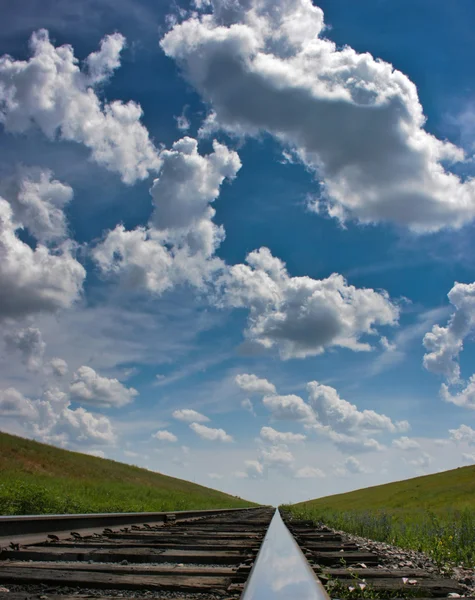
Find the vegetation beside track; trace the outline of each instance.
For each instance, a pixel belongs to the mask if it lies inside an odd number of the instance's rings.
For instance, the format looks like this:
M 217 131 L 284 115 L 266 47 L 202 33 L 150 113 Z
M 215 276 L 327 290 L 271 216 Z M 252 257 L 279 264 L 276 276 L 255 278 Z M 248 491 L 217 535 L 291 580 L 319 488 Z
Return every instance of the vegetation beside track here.
M 132 512 L 188 510 L 219 508 L 239 508 L 257 505 L 236 497 L 186 481 L 114 461 L 65 450 L 0 432 L 0 515 L 117 512 Z
M 475 465 L 444 472 L 326 497 L 283 507 L 300 518 L 322 522 L 333 528 L 402 547 L 426 552 L 439 564 L 463 564 L 472 567 L 475 563 Z

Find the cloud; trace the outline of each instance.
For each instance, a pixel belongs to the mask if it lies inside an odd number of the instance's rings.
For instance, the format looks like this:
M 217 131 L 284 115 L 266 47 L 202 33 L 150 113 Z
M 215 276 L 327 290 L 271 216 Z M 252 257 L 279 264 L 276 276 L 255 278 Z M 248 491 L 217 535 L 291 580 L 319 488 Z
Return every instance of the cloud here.
M 321 469 L 309 466 L 304 467 L 300 468 L 295 472 L 295 477 L 300 479 L 319 478 L 323 478 L 327 476 Z
M 39 243 L 33 248 L 19 239 L 16 233 L 19 226 L 14 220 L 12 209 L 9 203 L 0 197 L 0 288 L 2 292 L 0 296 L 0 320 L 7 318 L 19 318 L 39 312 L 54 312 L 60 309 L 70 307 L 80 296 L 86 273 L 84 268 L 73 256 L 74 245 L 68 240 L 52 250 Z
M 273 256 L 268 248 L 262 248 L 247 255 L 246 264 L 232 265 L 217 282 L 222 291 L 221 305 L 235 308 L 245 308 L 249 310 L 248 324 L 245 335 L 248 340 L 268 349 L 276 346 L 282 359 L 301 358 L 317 355 L 334 346 L 348 348 L 355 351 L 368 351 L 372 349 L 369 343 L 359 341 L 362 335 L 376 335 L 375 325 L 396 325 L 399 313 L 398 308 L 390 301 L 386 292 L 377 292 L 372 289 L 359 289 L 348 284 L 341 275 L 333 274 L 326 279 L 316 280 L 309 277 L 291 277 L 288 273 L 284 262 Z
M 352 456 L 350 456 L 346 458 L 344 462 L 344 466 L 348 472 L 355 474 L 360 474 L 366 472 L 366 470 L 356 458 Z
M 340 451 L 345 452 L 357 453 L 381 451 L 385 449 L 385 446 L 372 437 L 368 437 L 360 432 L 357 432 L 353 435 L 351 435 L 334 431 L 330 426 L 324 426 L 317 423 L 307 427 L 331 441 Z
M 186 115 L 186 109 L 189 107 L 185 106 L 183 109 L 182 114 L 174 117 L 176 124 L 178 130 L 184 132 L 188 131 L 190 128 L 191 124 L 189 120 Z
M 22 361 L 27 367 L 28 371 L 37 371 L 41 368 L 46 345 L 42 338 L 40 330 L 32 327 L 28 327 L 23 329 L 9 332 L 5 335 L 5 340 L 8 351 L 19 351 L 22 357 Z
M 203 156 L 199 154 L 196 140 L 186 137 L 174 143 L 171 150 L 162 151 L 163 159 L 159 178 L 155 180 L 151 190 L 154 205 L 154 209 L 148 226 L 128 231 L 122 224 L 106 234 L 104 240 L 93 249 L 92 255 L 103 274 L 120 276 L 123 285 L 131 289 L 141 288 L 158 295 L 179 285 L 188 284 L 200 289 L 212 278 L 216 271 L 224 268 L 224 263 L 214 255 L 224 238 L 224 229 L 212 221 L 216 211 L 209 205 L 219 196 L 219 188 L 225 178 L 233 179 L 241 165 L 237 154 L 218 142 L 213 142 L 213 152 Z
M 217 428 L 212 428 L 202 425 L 198 423 L 191 423 L 189 426 L 200 438 L 211 441 L 232 442 L 233 440 L 232 436 L 228 435 L 223 429 Z
M 254 406 L 253 405 L 250 399 L 249 400 L 248 398 L 241 401 L 241 407 L 248 411 L 249 412 L 254 416 L 255 416 Z
M 208 477 L 211 479 L 215 480 L 219 480 L 223 479 L 223 475 L 216 473 L 208 473 Z
M 138 393 L 134 388 L 128 388 L 121 383 L 116 379 L 110 379 L 99 375 L 93 368 L 86 366 L 81 366 L 74 375 L 69 390 L 71 400 L 83 404 L 89 404 L 97 406 L 110 407 L 120 407 L 125 405 L 131 403 Z
M 320 425 L 329 427 L 336 432 L 353 434 L 358 433 L 387 431 L 392 433 L 406 429 L 407 422 L 395 423 L 387 416 L 371 410 L 359 410 L 356 406 L 341 398 L 335 388 L 321 384 L 316 381 L 307 383 L 307 388 L 309 395 L 309 404 L 313 409 Z
M 200 423 L 204 422 L 208 422 L 210 419 L 204 415 L 192 409 L 180 409 L 176 410 L 172 413 L 172 417 L 178 420 L 186 422 L 196 422 Z
M 178 441 L 178 440 L 177 436 L 170 432 L 166 430 L 160 430 L 151 436 L 160 441 L 169 442 L 173 443 Z
M 470 409 L 475 410 L 475 373 L 469 379 L 468 383 L 464 389 L 454 395 L 450 393 L 448 386 L 442 383 L 440 392 L 443 400 L 454 404 L 458 406 Z
M 420 445 L 416 440 L 408 438 L 406 435 L 398 439 L 394 439 L 392 442 L 392 446 L 400 450 L 409 451 L 421 448 Z
M 60 358 L 53 358 L 49 361 L 49 365 L 54 375 L 58 377 L 62 377 L 67 374 L 68 370 L 68 365 L 66 361 Z
M 105 452 L 102 450 L 93 449 L 91 450 L 87 450 L 83 453 L 96 457 L 101 458 L 106 458 Z
M 71 187 L 54 179 L 51 171 L 33 167 L 28 168 L 24 167 L 18 169 L 16 174 L 0 182 L 1 195 L 10 202 L 15 223 L 18 228 L 27 228 L 31 235 L 42 244 L 46 244 L 50 242 L 64 240 L 67 236 L 67 226 L 64 208 L 72 200 L 73 192 Z
M 110 421 L 106 416 L 93 414 L 81 407 L 74 410 L 70 409 L 70 401 L 67 394 L 56 388 L 47 388 L 39 399 L 32 400 L 23 396 L 17 389 L 10 388 L 0 392 L 0 414 L 5 418 L 3 424 L 4 429 L 8 430 L 8 423 L 6 419 L 17 421 L 28 436 L 55 445 L 73 447 L 84 447 L 90 445 L 114 444 L 116 440 L 116 434 Z
M 315 416 L 310 406 L 308 405 L 298 396 L 292 394 L 281 396 L 277 395 L 263 397 L 263 403 L 266 408 L 270 410 L 273 418 L 279 420 L 293 420 L 310 422 L 314 421 Z
M 257 460 L 245 460 L 245 466 L 246 470 L 245 472 L 247 477 L 254 479 L 263 477 L 265 473 L 265 469 L 263 464 Z
M 34 419 L 36 415 L 36 411 L 33 403 L 16 389 L 12 387 L 4 390 L 0 390 L 0 414 L 4 417 L 22 417 Z
M 252 394 L 276 394 L 276 387 L 265 378 L 259 378 L 253 374 L 238 374 L 235 378 L 235 382 L 241 389 L 247 393 Z
M 474 464 L 475 462 L 475 454 L 463 453 L 462 454 L 462 458 L 465 463 L 470 464 Z
M 451 316 L 446 327 L 434 325 L 431 332 L 426 333 L 422 342 L 429 352 L 424 355 L 423 363 L 425 368 L 433 373 L 443 375 L 449 383 L 457 383 L 460 379 L 460 367 L 458 361 L 459 355 L 463 348 L 463 341 L 473 328 L 475 321 L 475 283 L 467 284 L 455 283 L 448 295 L 450 303 L 456 308 Z
M 147 177 L 151 171 L 156 171 L 160 164 L 160 159 L 146 129 L 141 122 L 142 108 L 132 101 L 125 103 L 121 101 L 101 102 L 93 87 L 103 84 L 120 64 L 119 56 L 125 42 L 124 37 L 117 33 L 103 38 L 100 50 L 89 55 L 85 61 L 86 69 L 81 71 L 71 45 L 56 47 L 49 40 L 48 32 L 43 29 L 33 33 L 30 42 L 31 57 L 27 60 L 17 60 L 7 55 L 0 57 L 0 120 L 8 133 L 24 133 L 33 127 L 39 128 L 51 141 L 57 139 L 81 143 L 90 149 L 92 159 L 107 169 L 119 173 L 124 182 L 130 184 Z
M 418 458 L 412 460 L 406 461 L 410 464 L 414 466 L 419 468 L 421 472 L 425 471 L 430 465 L 431 464 L 433 459 L 431 455 L 430 456 L 427 452 L 423 452 Z
M 294 461 L 294 457 L 285 444 L 280 444 L 276 445 L 273 445 L 267 448 L 262 448 L 259 452 L 260 462 L 268 467 L 282 468 L 291 466 Z
M 289 432 L 280 432 L 270 427 L 265 426 L 261 428 L 260 437 L 264 440 L 273 444 L 280 443 L 297 443 L 305 440 L 306 436 L 302 434 L 296 434 Z
M 218 129 L 241 136 L 258 136 L 267 131 L 318 175 L 322 190 L 316 209 L 325 201 L 331 215 L 344 220 L 348 215 L 365 223 L 390 222 L 405 226 L 416 232 L 436 231 L 445 227 L 459 228 L 475 216 L 474 183 L 472 179 L 463 180 L 447 168 L 450 164 L 464 159 L 463 151 L 447 141 L 439 140 L 424 129 L 425 119 L 415 86 L 406 75 L 368 53 L 360 54 L 348 46 L 339 47 L 324 37 L 325 28 L 322 10 L 307 0 L 250 0 L 244 4 L 215 0 L 211 14 L 191 13 L 188 19 L 174 25 L 160 42 L 165 53 L 176 61 L 184 75 L 212 109 L 202 129 L 203 134 Z
M 463 424 L 458 428 L 449 430 L 449 435 L 452 440 L 456 442 L 465 442 L 471 445 L 475 445 L 475 430 L 468 426 Z

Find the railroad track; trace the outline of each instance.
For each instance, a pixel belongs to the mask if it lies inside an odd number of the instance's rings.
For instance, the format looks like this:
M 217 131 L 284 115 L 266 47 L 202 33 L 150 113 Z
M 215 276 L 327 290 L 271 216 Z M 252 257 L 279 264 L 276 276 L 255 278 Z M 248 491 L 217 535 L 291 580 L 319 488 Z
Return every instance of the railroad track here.
M 10 535 L 1 542 L 0 563 L 0 600 L 25 600 L 35 598 L 43 600 L 66 600 L 101 596 L 102 600 L 119 596 L 192 599 L 236 598 L 240 596 L 275 509 L 261 508 L 230 511 L 222 511 L 218 514 L 204 516 L 198 512 L 187 514 L 189 518 L 181 519 L 179 513 L 166 515 L 137 524 L 137 517 L 128 524 L 124 524 L 124 516 L 116 516 L 122 520 L 119 526 L 113 527 L 113 520 L 109 515 L 109 526 L 98 531 L 93 517 L 85 518 L 82 529 L 69 533 L 58 533 L 58 528 L 64 526 L 58 517 L 54 525 L 56 533 L 35 533 L 34 537 L 27 533 L 28 523 L 23 523 L 21 537 Z M 48 527 L 44 518 L 42 528 Z
M 212 600 L 219 599 L 268 600 L 320 600 L 355 598 L 425 599 L 447 597 L 456 594 L 469 598 L 466 587 L 452 579 L 438 577 L 421 569 L 389 569 L 384 567 L 384 557 L 362 550 L 350 539 L 325 527 L 283 515 L 285 526 L 275 508 L 264 507 L 255 509 L 120 515 L 98 515 L 43 517 L 10 519 L 0 517 L 0 536 L 3 528 L 9 534 L 0 538 L 0 600 L 113 600 L 119 596 L 148 599 Z M 71 523 L 82 525 L 72 532 L 61 530 Z
M 283 520 L 298 544 L 313 570 L 326 589 L 329 596 L 333 598 L 402 598 L 417 598 L 421 600 L 433 598 L 465 596 L 467 598 L 474 598 L 468 591 L 467 587 L 452 579 L 443 577 L 418 568 L 407 568 L 397 569 L 385 567 L 385 557 L 361 549 L 351 539 L 324 526 L 315 526 L 311 521 L 295 519 L 284 513 Z

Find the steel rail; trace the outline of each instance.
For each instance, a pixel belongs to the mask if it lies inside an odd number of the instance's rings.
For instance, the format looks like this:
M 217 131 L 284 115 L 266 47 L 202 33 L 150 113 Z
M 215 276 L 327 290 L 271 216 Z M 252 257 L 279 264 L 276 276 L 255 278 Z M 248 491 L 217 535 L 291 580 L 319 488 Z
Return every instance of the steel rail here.
M 52 533 L 69 530 L 97 528 L 113 526 L 165 522 L 169 520 L 179 520 L 223 514 L 249 511 L 255 509 L 255 507 L 250 508 L 194 510 L 180 511 L 129 513 L 101 513 L 54 515 L 34 515 L 0 516 L 0 539 L 13 536 L 29 535 L 43 533 Z
M 242 600 L 330 600 L 328 594 L 312 569 L 297 543 L 285 525 L 278 510 L 276 510 L 253 566 L 241 597 Z

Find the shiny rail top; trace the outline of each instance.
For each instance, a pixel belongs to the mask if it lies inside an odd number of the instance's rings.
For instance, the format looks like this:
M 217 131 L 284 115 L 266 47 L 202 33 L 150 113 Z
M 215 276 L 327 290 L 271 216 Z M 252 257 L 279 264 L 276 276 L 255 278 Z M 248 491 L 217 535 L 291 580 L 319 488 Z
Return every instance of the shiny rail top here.
M 324 588 L 314 573 L 296 542 L 283 522 L 278 510 L 276 510 L 242 595 L 242 600 L 330 600 Z

